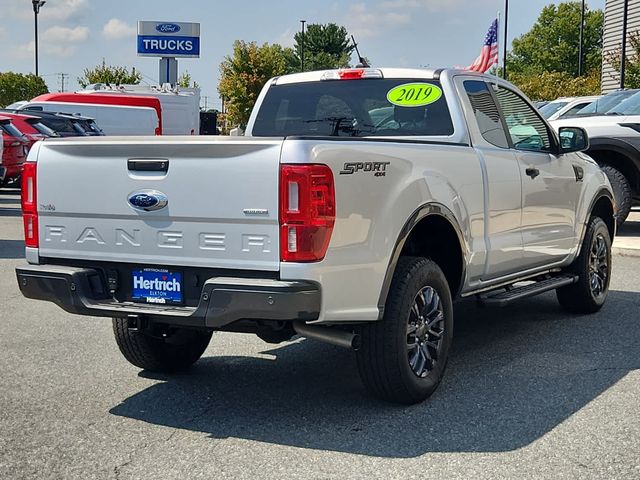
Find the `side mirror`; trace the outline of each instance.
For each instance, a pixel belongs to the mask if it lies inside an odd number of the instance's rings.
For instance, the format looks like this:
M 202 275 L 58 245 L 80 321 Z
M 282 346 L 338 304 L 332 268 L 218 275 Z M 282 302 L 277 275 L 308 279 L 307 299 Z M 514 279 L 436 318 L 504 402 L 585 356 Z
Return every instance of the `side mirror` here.
M 244 136 L 244 131 L 241 127 L 237 127 L 232 129 L 231 128 L 229 135 L 232 136 Z
M 588 150 L 590 145 L 588 136 L 585 130 L 579 127 L 560 127 L 558 132 L 560 143 L 560 154 L 563 154 Z

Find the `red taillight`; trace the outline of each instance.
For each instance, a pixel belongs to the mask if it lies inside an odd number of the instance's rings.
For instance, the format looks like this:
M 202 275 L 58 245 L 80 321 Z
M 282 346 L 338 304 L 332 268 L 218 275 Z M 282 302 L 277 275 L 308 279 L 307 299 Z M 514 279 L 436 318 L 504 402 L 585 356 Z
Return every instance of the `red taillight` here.
M 330 168 L 325 165 L 283 164 L 280 169 L 280 257 L 282 262 L 313 262 L 322 260 L 326 255 L 335 222 L 335 194 L 333 174 Z
M 340 79 L 344 80 L 353 79 L 362 79 L 365 73 L 365 69 L 344 69 L 338 71 L 338 75 Z
M 39 248 L 38 229 L 37 194 L 37 164 L 33 162 L 28 162 L 23 165 L 22 180 L 22 197 L 21 201 L 23 216 L 25 239 L 26 247 Z

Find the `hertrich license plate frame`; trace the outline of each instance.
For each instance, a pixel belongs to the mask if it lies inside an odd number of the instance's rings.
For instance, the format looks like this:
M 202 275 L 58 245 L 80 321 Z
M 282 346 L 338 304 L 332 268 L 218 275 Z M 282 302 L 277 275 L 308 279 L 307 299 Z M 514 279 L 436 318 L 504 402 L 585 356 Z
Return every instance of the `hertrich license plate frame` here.
M 131 297 L 134 302 L 140 303 L 166 305 L 184 305 L 184 294 L 183 273 L 180 271 L 175 271 L 163 268 L 146 267 L 148 268 L 136 268 L 131 271 Z

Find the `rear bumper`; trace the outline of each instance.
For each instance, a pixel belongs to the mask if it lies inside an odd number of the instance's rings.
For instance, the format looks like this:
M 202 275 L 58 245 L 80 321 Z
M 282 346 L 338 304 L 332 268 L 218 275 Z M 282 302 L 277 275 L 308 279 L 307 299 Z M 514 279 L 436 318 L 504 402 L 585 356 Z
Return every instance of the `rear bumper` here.
M 320 286 L 311 282 L 296 282 L 275 280 L 222 277 L 209 278 L 203 284 L 198 306 L 192 307 L 168 306 L 117 301 L 108 292 L 101 275 L 96 269 L 47 265 L 29 265 L 16 268 L 17 281 L 22 294 L 28 298 L 53 302 L 69 313 L 102 317 L 123 317 L 135 315 L 163 323 L 175 325 L 210 328 L 220 328 L 239 320 L 274 320 L 285 321 L 296 320 L 309 321 L 318 320 L 321 302 Z

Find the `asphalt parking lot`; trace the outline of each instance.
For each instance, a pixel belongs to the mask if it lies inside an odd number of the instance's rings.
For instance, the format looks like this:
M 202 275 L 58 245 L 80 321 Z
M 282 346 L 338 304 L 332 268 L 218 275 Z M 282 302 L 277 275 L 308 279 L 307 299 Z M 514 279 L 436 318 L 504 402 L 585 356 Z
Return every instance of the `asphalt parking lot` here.
M 190 372 L 172 376 L 151 375 L 128 364 L 116 348 L 109 320 L 73 317 L 52 305 L 26 300 L 19 293 L 12 269 L 23 260 L 21 223 L 18 192 L 0 189 L 0 479 L 294 478 L 315 479 L 373 478 L 431 479 L 444 478 L 598 478 L 639 479 L 640 471 L 640 257 L 615 256 L 610 300 L 600 313 L 590 316 L 564 315 L 551 293 L 501 310 L 478 309 L 472 301 L 457 305 L 455 345 L 445 380 L 438 392 L 425 404 L 401 408 L 369 399 L 359 381 L 352 353 L 304 339 L 273 347 L 252 336 L 216 334 L 204 358 Z

